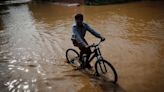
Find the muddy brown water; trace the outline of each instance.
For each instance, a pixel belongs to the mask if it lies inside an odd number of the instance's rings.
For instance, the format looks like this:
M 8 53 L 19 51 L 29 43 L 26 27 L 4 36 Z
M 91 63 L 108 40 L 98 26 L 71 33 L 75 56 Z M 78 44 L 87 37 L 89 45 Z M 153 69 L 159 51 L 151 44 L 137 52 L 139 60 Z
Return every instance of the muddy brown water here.
M 164 90 L 164 19 L 164 2 L 152 2 L 147 1 L 145 2 L 136 2 L 132 3 L 98 6 L 82 6 L 78 7 L 74 6 L 69 7 L 53 4 L 37 4 L 10 6 L 7 7 L 0 16 L 0 92 L 163 92 Z M 96 30 L 102 34 L 106 38 L 105 42 L 101 44 L 101 50 L 105 59 L 111 62 L 117 71 L 118 75 L 118 83 L 115 85 L 107 81 L 96 78 L 86 72 L 74 71 L 72 67 L 65 62 L 65 51 L 69 48 L 74 48 L 70 40 L 71 34 L 71 27 L 74 22 L 73 21 L 74 14 L 79 12 L 83 13 L 85 16 L 85 21 L 91 25 Z M 86 37 L 90 44 L 99 40 L 87 33 Z

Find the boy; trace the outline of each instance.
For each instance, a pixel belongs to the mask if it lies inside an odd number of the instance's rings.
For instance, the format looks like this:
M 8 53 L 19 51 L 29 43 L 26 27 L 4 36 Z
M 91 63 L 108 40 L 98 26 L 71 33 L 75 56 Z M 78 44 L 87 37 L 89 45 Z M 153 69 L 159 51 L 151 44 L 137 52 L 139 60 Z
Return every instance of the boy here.
M 81 14 L 76 14 L 75 17 L 75 21 L 76 23 L 77 24 L 73 25 L 72 29 L 73 33 L 71 40 L 73 41 L 74 46 L 77 46 L 80 50 L 80 59 L 82 62 L 81 58 L 83 54 L 86 54 L 87 56 L 86 61 L 87 61 L 85 66 L 82 66 L 81 64 L 81 68 L 85 68 L 85 67 L 89 69 L 91 68 L 90 62 L 88 60 L 90 56 L 91 52 L 91 51 L 87 42 L 84 37 L 85 37 L 86 31 L 90 32 L 90 33 L 96 37 L 101 39 L 103 41 L 106 39 L 103 37 L 89 26 L 89 25 L 83 22 L 83 15 Z

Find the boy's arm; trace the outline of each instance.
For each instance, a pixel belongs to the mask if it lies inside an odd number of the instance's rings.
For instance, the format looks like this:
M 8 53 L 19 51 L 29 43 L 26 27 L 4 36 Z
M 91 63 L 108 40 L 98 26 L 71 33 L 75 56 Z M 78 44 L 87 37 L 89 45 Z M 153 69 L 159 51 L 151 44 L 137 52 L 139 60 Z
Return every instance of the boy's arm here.
M 93 29 L 87 24 L 85 24 L 88 31 L 96 37 L 101 38 L 102 38 L 100 34 Z

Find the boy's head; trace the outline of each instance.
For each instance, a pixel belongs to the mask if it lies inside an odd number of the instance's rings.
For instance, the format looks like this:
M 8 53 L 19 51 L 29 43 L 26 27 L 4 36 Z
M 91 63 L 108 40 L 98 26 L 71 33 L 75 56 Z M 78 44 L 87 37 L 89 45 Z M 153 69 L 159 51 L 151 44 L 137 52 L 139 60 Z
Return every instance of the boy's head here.
M 76 24 L 79 26 L 82 26 L 83 22 L 83 15 L 81 14 L 76 14 L 75 17 Z

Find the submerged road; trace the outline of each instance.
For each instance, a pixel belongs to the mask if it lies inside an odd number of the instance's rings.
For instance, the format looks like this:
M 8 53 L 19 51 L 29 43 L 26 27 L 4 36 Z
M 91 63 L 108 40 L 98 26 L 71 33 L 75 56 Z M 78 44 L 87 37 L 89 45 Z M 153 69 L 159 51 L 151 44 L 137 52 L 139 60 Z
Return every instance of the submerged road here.
M 25 4 L 14 6 L 9 6 L 2 12 L 6 12 L 2 15 L 0 15 L 0 92 L 163 92 L 164 90 L 164 25 L 164 2 L 150 2 L 137 2 L 133 3 L 98 6 L 82 6 L 78 7 L 74 6 L 70 7 L 53 4 L 31 4 L 29 5 Z M 85 16 L 85 21 L 91 25 L 96 30 L 102 34 L 107 39 L 101 46 L 102 53 L 105 59 L 111 62 L 117 71 L 118 75 L 118 81 L 116 85 L 101 79 L 95 78 L 91 75 L 85 72 L 76 71 L 69 65 L 65 61 L 65 52 L 68 48 L 73 47 L 70 39 L 71 37 L 71 27 L 73 23 L 74 14 L 81 11 Z M 98 42 L 96 38 L 87 33 L 86 37 L 89 43 Z

